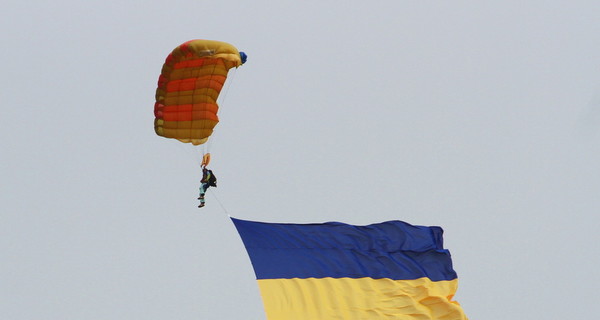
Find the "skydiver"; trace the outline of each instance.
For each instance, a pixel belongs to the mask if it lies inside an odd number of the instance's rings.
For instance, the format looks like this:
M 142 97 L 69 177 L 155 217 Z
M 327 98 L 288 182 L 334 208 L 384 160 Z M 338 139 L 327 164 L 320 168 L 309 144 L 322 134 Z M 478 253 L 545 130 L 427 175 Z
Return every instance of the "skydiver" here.
M 199 204 L 198 208 L 201 208 L 205 206 L 205 194 L 209 187 L 217 187 L 216 183 L 217 181 L 216 176 L 213 174 L 212 170 L 207 169 L 205 165 L 203 165 L 202 168 L 202 178 L 200 182 L 199 195 L 198 200 L 200 200 L 200 204 Z

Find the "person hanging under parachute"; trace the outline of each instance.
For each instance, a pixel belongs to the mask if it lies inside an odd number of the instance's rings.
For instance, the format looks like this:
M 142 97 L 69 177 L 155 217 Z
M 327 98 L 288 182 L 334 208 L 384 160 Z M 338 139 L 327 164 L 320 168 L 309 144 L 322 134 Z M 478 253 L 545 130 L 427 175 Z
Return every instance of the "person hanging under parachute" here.
M 207 168 L 207 167 L 211 160 L 210 153 L 207 153 L 203 155 L 201 166 L 202 170 L 202 177 L 200 182 L 199 195 L 198 200 L 200 200 L 200 204 L 197 208 L 201 208 L 205 206 L 205 194 L 209 187 L 217 187 L 216 183 L 217 181 L 216 177 L 212 171 Z
M 202 178 L 200 182 L 199 195 L 198 200 L 200 200 L 200 204 L 199 204 L 198 208 L 201 208 L 205 206 L 205 194 L 209 187 L 217 187 L 217 179 L 213 172 L 205 166 L 203 166 L 202 169 Z
M 158 80 L 158 86 L 156 92 L 154 110 L 155 115 L 154 126 L 156 134 L 162 137 L 176 139 L 184 143 L 190 143 L 196 146 L 207 142 L 219 120 L 217 113 L 219 108 L 217 100 L 225 82 L 230 69 L 239 67 L 247 61 L 247 55 L 243 52 L 238 51 L 233 45 L 223 42 L 211 40 L 192 40 L 184 43 L 175 48 L 167 57 Z M 207 164 L 204 158 L 201 166 L 205 171 Z M 198 199 L 202 200 L 200 207 L 204 205 L 204 199 Z M 201 197 L 203 193 L 201 189 Z

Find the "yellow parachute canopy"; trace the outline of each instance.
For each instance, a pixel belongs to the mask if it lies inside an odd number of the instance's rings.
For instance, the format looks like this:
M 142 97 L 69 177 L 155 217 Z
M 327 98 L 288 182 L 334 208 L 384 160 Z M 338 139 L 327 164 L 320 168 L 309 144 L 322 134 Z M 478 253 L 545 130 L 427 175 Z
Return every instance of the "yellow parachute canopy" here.
M 155 119 L 154 123 L 155 131 L 159 136 L 176 139 L 182 142 L 196 145 L 205 144 L 219 120 L 217 114 L 218 110 L 217 99 L 226 79 L 229 69 L 242 65 L 246 59 L 245 53 L 239 51 L 232 45 L 224 42 L 208 40 L 192 40 L 182 44 L 173 50 L 166 59 L 158 80 L 158 87 L 156 91 L 156 102 L 154 108 Z

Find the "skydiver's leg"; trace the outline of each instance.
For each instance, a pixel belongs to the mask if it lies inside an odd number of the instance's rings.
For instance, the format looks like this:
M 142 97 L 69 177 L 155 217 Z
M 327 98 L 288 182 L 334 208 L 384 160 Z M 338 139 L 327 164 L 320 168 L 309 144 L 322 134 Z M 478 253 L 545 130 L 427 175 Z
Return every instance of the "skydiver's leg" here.
M 199 204 L 198 208 L 203 208 L 201 207 L 205 206 L 205 197 L 204 199 L 205 193 L 205 188 L 204 190 L 203 185 L 201 185 L 200 190 L 200 194 L 198 198 L 200 200 L 200 204 Z
M 200 199 L 203 204 L 205 201 L 205 194 L 209 187 L 209 185 L 210 184 L 206 183 L 201 187 L 203 187 L 203 191 L 202 194 L 201 199 Z
M 200 200 L 200 204 L 198 207 L 200 208 L 204 206 L 205 206 L 205 193 L 209 186 L 208 183 L 202 183 L 199 190 L 200 192 L 200 196 L 199 194 L 198 200 Z
M 200 185 L 199 192 L 199 198 L 197 199 L 201 200 L 204 199 L 205 193 L 207 189 L 207 184 L 203 183 Z

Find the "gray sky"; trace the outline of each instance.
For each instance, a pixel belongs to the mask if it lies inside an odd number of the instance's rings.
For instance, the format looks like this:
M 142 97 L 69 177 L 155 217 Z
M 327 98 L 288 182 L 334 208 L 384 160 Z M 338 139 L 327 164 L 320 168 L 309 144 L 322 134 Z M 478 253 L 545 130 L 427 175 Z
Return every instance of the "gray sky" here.
M 471 319 L 592 319 L 596 314 L 599 281 L 600 138 L 599 5 L 596 1 L 270 1 L 8 1 L 0 13 L 2 118 L 1 127 L 0 318 L 13 320 L 64 319 L 265 319 L 249 258 L 227 214 L 243 219 L 278 222 L 340 222 L 363 224 L 399 219 L 413 224 L 442 226 L 461 283 L 456 297 Z M 231 75 L 220 111 L 221 120 L 210 147 L 219 187 L 207 195 L 207 208 L 197 209 L 198 151 L 191 147 L 153 134 L 153 107 L 157 76 L 168 52 L 184 41 L 199 38 L 227 41 L 249 54 L 248 63 Z

